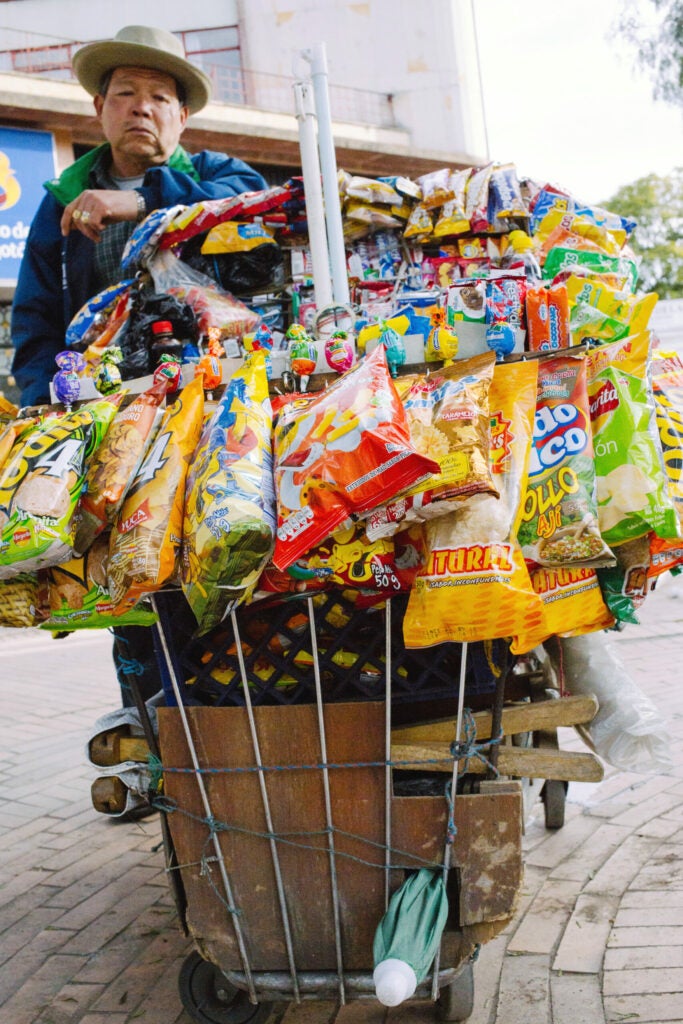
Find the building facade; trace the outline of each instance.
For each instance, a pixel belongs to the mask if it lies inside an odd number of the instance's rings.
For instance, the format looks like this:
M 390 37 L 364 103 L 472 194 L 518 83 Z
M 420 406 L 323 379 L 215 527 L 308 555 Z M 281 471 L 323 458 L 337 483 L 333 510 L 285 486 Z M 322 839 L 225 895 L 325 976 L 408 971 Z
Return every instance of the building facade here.
M 172 31 L 182 39 L 187 55 L 213 80 L 212 104 L 189 120 L 182 142 L 191 151 L 205 148 L 227 152 L 256 166 L 271 183 L 283 181 L 301 169 L 293 85 L 311 74 L 305 51 L 323 42 L 327 60 L 332 127 L 338 166 L 354 174 L 419 174 L 444 166 L 473 166 L 487 161 L 486 136 L 480 89 L 473 0 L 425 0 L 419 5 L 401 0 L 204 0 L 190 12 L 184 0 L 117 0 L 5 0 L 0 3 L 0 134 L 0 186 L 2 190 L 2 143 L 19 146 L 18 154 L 36 139 L 49 139 L 54 169 L 24 185 L 22 217 L 0 200 L 0 389 L 6 388 L 11 349 L 9 314 L 17 263 L 31 214 L 42 197 L 42 182 L 101 140 L 90 97 L 74 79 L 70 69 L 72 53 L 85 42 L 113 36 L 124 24 L 152 24 Z

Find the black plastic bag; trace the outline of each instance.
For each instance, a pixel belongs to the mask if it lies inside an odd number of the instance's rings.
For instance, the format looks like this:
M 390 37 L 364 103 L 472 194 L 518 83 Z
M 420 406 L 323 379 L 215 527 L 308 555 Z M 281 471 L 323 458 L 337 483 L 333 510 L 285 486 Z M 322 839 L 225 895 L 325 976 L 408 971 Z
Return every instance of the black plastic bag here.
M 196 344 L 199 339 L 199 330 L 194 312 L 191 306 L 168 294 L 142 290 L 133 296 L 128 322 L 119 342 L 123 357 L 119 367 L 123 380 L 151 374 L 155 368 L 151 353 L 152 331 L 152 324 L 157 321 L 169 321 L 172 325 L 174 337 L 184 343 L 190 342 Z

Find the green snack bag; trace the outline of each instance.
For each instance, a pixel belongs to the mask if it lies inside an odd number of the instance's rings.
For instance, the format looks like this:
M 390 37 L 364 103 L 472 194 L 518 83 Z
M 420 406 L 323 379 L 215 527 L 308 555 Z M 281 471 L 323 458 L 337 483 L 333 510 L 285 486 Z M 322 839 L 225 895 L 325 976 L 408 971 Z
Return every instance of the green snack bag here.
M 645 535 L 652 530 L 661 538 L 674 539 L 681 536 L 681 530 L 664 469 L 662 450 L 656 425 L 654 401 L 648 384 L 649 332 L 645 331 L 594 349 L 587 354 L 588 386 L 597 478 L 598 516 L 602 536 L 611 547 Z
M 73 549 L 75 530 L 75 511 L 81 495 L 89 460 L 103 439 L 123 394 L 118 394 L 100 398 L 58 417 L 49 417 L 42 427 L 32 432 L 7 463 L 0 474 L 0 579 L 59 563 L 70 556 Z
M 115 616 L 112 610 L 114 605 L 109 592 L 107 578 L 110 539 L 108 531 L 97 537 L 85 555 L 74 557 L 47 570 L 50 614 L 48 619 L 40 627 L 49 630 L 69 631 L 86 628 L 106 628 L 116 625 L 150 625 L 158 620 L 158 616 L 141 602 L 122 615 Z

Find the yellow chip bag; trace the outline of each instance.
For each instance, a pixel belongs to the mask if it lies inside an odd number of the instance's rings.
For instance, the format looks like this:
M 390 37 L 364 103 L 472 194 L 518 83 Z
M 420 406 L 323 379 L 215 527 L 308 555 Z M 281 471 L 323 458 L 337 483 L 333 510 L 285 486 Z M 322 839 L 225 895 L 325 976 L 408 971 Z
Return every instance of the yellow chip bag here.
M 669 491 L 676 509 L 679 522 L 683 529 L 683 360 L 676 352 L 661 352 L 655 348 L 653 352 L 652 373 L 652 387 L 656 409 L 656 420 L 663 453 L 664 466 L 669 486 Z
M 202 427 L 204 398 L 201 376 L 197 376 L 184 388 L 174 403 L 165 410 L 155 439 L 138 470 L 111 531 L 108 570 L 108 583 L 115 614 L 121 614 L 134 605 L 144 593 L 156 591 L 173 578 L 181 546 L 185 486 L 189 465 L 198 442 Z
M 514 636 L 511 649 L 519 654 L 529 651 L 553 635 L 564 636 L 575 636 L 610 628 L 615 625 L 615 618 L 608 609 L 603 598 L 596 570 L 588 567 L 549 569 L 539 567 L 530 573 L 534 591 L 540 596 L 543 606 L 543 618 L 540 625 L 524 622 L 524 632 L 520 631 Z
M 518 631 L 520 620 L 528 621 L 529 629 L 540 628 L 543 617 L 543 606 L 533 590 L 516 534 L 520 516 L 520 499 L 525 490 L 535 411 L 538 365 L 536 361 L 496 364 L 489 396 L 491 433 L 490 448 L 490 465 L 500 491 L 500 500 L 489 494 L 479 494 L 465 500 L 458 510 L 427 524 L 428 562 L 418 575 L 410 596 L 403 627 L 405 647 L 423 647 L 448 641 L 467 642 L 512 636 Z

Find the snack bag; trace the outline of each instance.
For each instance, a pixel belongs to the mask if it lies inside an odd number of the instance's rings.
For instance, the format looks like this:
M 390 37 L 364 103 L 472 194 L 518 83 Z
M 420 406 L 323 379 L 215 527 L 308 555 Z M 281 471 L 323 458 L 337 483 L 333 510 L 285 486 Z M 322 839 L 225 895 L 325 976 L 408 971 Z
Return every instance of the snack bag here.
M 447 202 L 455 198 L 452 179 L 452 172 L 448 167 L 430 172 L 416 179 L 416 183 L 422 191 L 421 205 L 428 210 L 442 206 Z
M 120 615 L 135 604 L 144 593 L 156 591 L 173 578 L 181 547 L 185 487 L 189 464 L 199 441 L 203 418 L 204 396 L 201 376 L 196 376 L 183 390 L 174 403 L 165 410 L 156 436 L 137 472 L 114 522 L 110 540 L 108 571 L 108 583 L 115 615 Z
M 465 214 L 470 223 L 472 233 L 486 233 L 491 227 L 488 214 L 489 194 L 489 186 L 494 167 L 493 162 L 481 168 L 473 170 L 467 182 L 465 205 Z
M 625 623 L 638 624 L 637 611 L 652 588 L 654 577 L 650 574 L 651 560 L 650 534 L 627 542 L 615 548 L 616 566 L 598 569 L 598 578 L 605 603 L 618 622 Z
M 108 628 L 114 625 L 150 625 L 157 621 L 157 615 L 150 609 L 145 609 L 140 605 L 130 610 L 124 616 L 115 616 L 107 582 L 107 570 L 109 546 L 109 532 L 99 535 L 84 556 L 78 556 L 50 568 L 47 573 L 50 614 L 46 621 L 41 623 L 41 627 L 50 630 L 69 631 L 86 628 Z
M 431 474 L 439 472 L 439 463 L 417 452 L 410 439 L 406 416 L 389 372 L 384 346 L 380 344 L 359 365 L 340 377 L 323 393 L 283 406 L 274 427 L 275 480 L 278 508 L 278 529 L 273 561 L 277 568 L 286 569 L 305 552 L 316 546 L 354 515 L 361 515 Z
M 603 539 L 611 546 L 642 536 L 653 530 L 661 537 L 671 539 L 681 536 L 681 529 L 664 470 L 663 456 L 655 419 L 654 401 L 648 386 L 649 331 L 598 347 L 587 353 L 588 381 L 592 431 L 594 440 L 599 522 Z
M 527 350 L 532 351 L 543 351 L 569 347 L 569 310 L 566 286 L 562 284 L 549 287 L 542 286 L 527 289 L 525 299 L 527 334 Z
M 585 356 L 577 355 L 551 356 L 540 360 L 536 414 L 528 484 L 524 498 L 519 537 L 527 564 L 532 568 L 540 565 L 550 568 L 614 564 L 614 556 L 601 536 L 598 524 L 596 493 L 596 476 L 587 387 Z
M 258 349 L 232 376 L 218 405 L 203 430 L 191 463 L 186 482 L 182 553 L 182 589 L 203 633 L 219 623 L 232 606 L 244 599 L 256 583 L 263 567 L 272 550 L 275 530 L 275 513 L 272 474 L 271 432 L 272 418 L 266 369 L 266 352 Z
M 489 396 L 491 415 L 490 464 L 500 492 L 500 498 L 479 494 L 467 499 L 457 511 L 426 525 L 428 560 L 426 566 L 420 570 L 410 595 L 403 628 L 406 647 L 421 647 L 449 641 L 457 642 L 487 640 L 515 635 L 522 620 L 530 630 L 540 628 L 543 614 L 541 601 L 534 593 L 516 535 L 521 511 L 520 499 L 525 490 L 535 411 L 538 365 L 536 361 L 496 364 Z
M 534 590 L 543 603 L 543 618 L 540 626 L 524 622 L 524 633 L 520 630 L 513 639 L 510 649 L 516 652 L 528 652 L 553 635 L 565 637 L 574 636 L 611 628 L 615 625 L 615 618 L 604 603 L 596 569 L 585 567 L 549 569 L 538 567 L 531 572 L 531 579 Z
M 587 241 L 583 239 L 583 248 L 568 246 L 553 246 L 547 254 L 542 269 L 544 280 L 553 282 L 556 276 L 566 271 L 575 272 L 577 268 L 585 270 L 591 274 L 610 274 L 634 292 L 638 275 L 638 269 L 636 261 L 623 254 L 615 256 L 589 249 Z
M 5 424 L 0 433 L 0 470 L 4 466 L 18 446 L 35 430 L 44 422 L 44 417 L 38 416 L 34 416 L 13 420 Z
M 0 580 L 0 626 L 10 628 L 24 628 L 36 626 L 43 622 L 49 615 L 48 590 L 45 571 L 29 573 L 19 573 L 11 579 Z
M 123 502 L 125 495 L 152 440 L 160 418 L 159 410 L 168 391 L 169 381 L 160 378 L 146 391 L 117 411 L 105 438 L 88 467 L 82 498 L 77 512 L 76 551 L 82 553 L 88 549 L 98 534 L 112 524 Z
M 662 449 L 664 466 L 669 486 L 669 492 L 676 508 L 679 522 L 683 528 L 683 361 L 677 353 L 666 353 L 654 348 L 652 355 L 651 380 L 656 412 L 656 422 Z
M 71 555 L 75 541 L 75 510 L 82 493 L 88 462 L 97 450 L 116 410 L 120 394 L 100 398 L 62 415 L 48 418 L 16 448 L 0 474 L 0 579 L 58 563 Z

